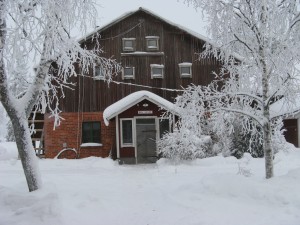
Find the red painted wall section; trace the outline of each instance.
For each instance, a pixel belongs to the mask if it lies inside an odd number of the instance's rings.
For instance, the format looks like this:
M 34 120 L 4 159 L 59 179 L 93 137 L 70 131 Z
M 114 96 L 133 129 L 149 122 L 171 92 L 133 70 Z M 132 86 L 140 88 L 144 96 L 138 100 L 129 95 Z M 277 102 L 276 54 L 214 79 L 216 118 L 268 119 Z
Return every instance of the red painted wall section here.
M 61 125 L 54 130 L 53 124 L 54 120 L 53 118 L 49 118 L 49 114 L 45 114 L 44 125 L 44 129 L 45 138 L 44 136 L 45 154 L 45 158 L 54 158 L 63 148 L 63 144 L 66 143 L 68 148 L 75 148 L 78 153 L 78 158 L 83 158 L 92 156 L 103 157 L 108 157 L 112 149 L 115 151 L 116 144 L 115 143 L 115 120 L 110 121 L 109 126 L 105 126 L 102 112 L 84 112 L 82 113 L 61 113 L 61 117 L 65 118 L 61 121 Z M 82 135 L 82 122 L 87 122 L 90 121 L 101 121 L 101 138 L 102 146 L 92 147 L 80 147 L 81 143 Z M 75 155 L 73 151 L 66 151 L 58 158 L 75 158 Z

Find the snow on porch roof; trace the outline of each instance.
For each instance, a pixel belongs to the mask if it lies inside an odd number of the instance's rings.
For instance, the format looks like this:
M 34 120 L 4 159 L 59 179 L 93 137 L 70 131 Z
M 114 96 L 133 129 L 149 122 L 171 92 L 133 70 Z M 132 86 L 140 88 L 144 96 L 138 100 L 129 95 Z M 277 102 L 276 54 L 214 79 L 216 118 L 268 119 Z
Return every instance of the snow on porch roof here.
M 146 99 L 157 105 L 162 108 L 171 112 L 178 114 L 176 108 L 174 104 L 159 96 L 151 92 L 147 91 L 139 91 L 131 94 L 125 97 L 106 108 L 103 113 L 104 123 L 105 121 L 106 126 L 108 126 L 109 122 L 109 120 L 115 117 L 119 114 L 123 112 L 131 107 L 136 104 L 145 99 Z

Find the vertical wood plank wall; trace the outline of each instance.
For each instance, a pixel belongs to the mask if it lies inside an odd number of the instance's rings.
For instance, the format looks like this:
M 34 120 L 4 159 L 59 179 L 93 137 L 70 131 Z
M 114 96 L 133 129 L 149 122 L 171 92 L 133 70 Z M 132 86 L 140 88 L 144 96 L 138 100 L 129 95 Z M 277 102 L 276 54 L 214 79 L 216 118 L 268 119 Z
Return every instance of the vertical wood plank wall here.
M 135 79 L 123 80 L 120 72 L 113 80 L 122 82 L 148 86 L 156 88 L 181 89 L 181 87 L 187 87 L 190 83 L 197 84 L 206 85 L 214 78 L 212 72 L 217 71 L 220 66 L 219 62 L 212 58 L 198 60 L 198 53 L 203 50 L 204 41 L 201 40 L 189 34 L 178 28 L 168 24 L 159 19 L 142 11 L 138 12 L 114 24 L 102 32 L 99 40 L 104 52 L 102 56 L 110 58 L 113 57 L 124 66 L 131 66 L 135 67 Z M 109 86 L 104 82 L 100 80 L 93 80 L 93 71 L 92 68 L 88 74 L 81 74 L 87 77 L 78 76 L 72 80 L 76 83 L 75 91 L 65 90 L 65 98 L 60 99 L 63 112 L 91 112 L 102 111 L 111 104 L 133 92 L 141 90 L 148 90 L 173 102 L 178 93 L 157 89 L 150 89 L 129 85 L 111 83 Z M 122 38 L 136 38 L 136 51 L 146 52 L 146 36 L 159 36 L 159 48 L 158 52 L 162 52 L 162 55 L 124 55 L 122 48 Z M 192 78 L 180 78 L 178 64 L 184 62 L 192 62 Z M 164 64 L 164 78 L 151 79 L 151 71 L 150 64 Z M 95 44 L 89 39 L 82 43 L 91 49 Z M 78 66 L 78 74 L 81 75 L 80 66 Z

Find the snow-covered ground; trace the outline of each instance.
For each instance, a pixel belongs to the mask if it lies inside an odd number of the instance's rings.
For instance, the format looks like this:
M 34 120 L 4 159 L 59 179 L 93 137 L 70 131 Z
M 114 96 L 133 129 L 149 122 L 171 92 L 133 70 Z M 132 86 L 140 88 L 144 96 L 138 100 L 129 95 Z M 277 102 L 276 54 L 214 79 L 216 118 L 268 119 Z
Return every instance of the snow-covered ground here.
M 110 159 L 92 158 L 77 160 L 40 160 L 39 164 L 43 178 L 43 189 L 32 193 L 28 192 L 20 161 L 18 160 L 14 143 L 0 143 L 0 225 L 7 225 L 103 225 L 116 225 L 120 224 L 141 225 L 223 225 L 300 225 L 300 149 L 295 149 L 278 153 L 275 158 L 275 178 L 268 180 L 264 179 L 264 159 L 253 159 L 247 155 L 242 159 L 217 157 L 187 162 L 176 166 L 164 159 L 159 160 L 157 164 L 143 165 L 119 165 Z

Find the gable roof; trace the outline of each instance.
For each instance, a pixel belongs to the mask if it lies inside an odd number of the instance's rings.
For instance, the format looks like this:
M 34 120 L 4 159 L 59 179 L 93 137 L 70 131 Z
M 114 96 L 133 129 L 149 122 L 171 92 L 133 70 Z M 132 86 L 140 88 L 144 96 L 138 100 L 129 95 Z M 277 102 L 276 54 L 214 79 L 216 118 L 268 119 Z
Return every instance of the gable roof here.
M 178 114 L 176 108 L 174 104 L 159 96 L 151 92 L 147 91 L 139 91 L 131 94 L 125 97 L 106 108 L 103 113 L 103 118 L 106 125 L 107 127 L 109 124 L 109 120 L 115 117 L 126 110 L 145 99 L 146 99 L 164 109 L 173 113 L 174 113 Z
M 119 17 L 105 25 L 101 27 L 96 29 L 88 34 L 79 39 L 78 42 L 81 43 L 91 38 L 93 38 L 96 33 L 100 33 L 111 27 L 121 21 L 129 17 L 134 14 L 139 12 L 143 12 L 161 21 L 190 35 L 209 44 L 213 46 L 215 46 L 215 45 L 211 39 L 202 35 L 183 26 L 170 21 L 171 20 L 166 19 L 147 9 L 140 7 L 139 9 L 125 13 Z M 244 61 L 244 58 L 235 53 L 231 53 L 230 55 L 231 55 L 238 60 L 243 61 Z
M 140 7 L 140 8 L 134 11 L 131 11 L 124 14 L 107 24 L 95 30 L 83 37 L 79 39 L 79 42 L 82 42 L 89 39 L 93 37 L 94 34 L 98 32 L 99 33 L 111 27 L 117 23 L 125 19 L 134 14 L 139 12 L 143 12 L 156 18 L 174 27 L 183 31 L 192 36 L 204 41 L 205 42 L 211 43 L 210 39 L 200 34 L 185 27 L 178 24 L 172 22 L 162 17 L 147 9 Z

